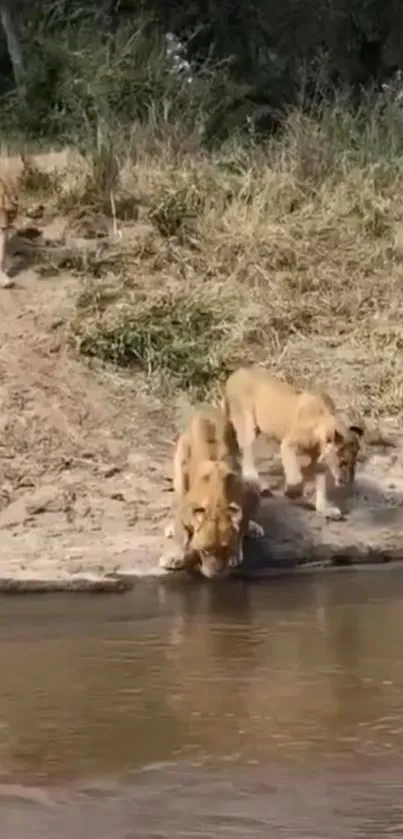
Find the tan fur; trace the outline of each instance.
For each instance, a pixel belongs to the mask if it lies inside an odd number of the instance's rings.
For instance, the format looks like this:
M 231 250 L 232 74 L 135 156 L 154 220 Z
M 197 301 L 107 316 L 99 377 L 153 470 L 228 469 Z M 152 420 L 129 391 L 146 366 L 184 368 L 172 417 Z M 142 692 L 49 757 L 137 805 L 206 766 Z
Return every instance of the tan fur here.
M 18 195 L 10 180 L 0 177 L 0 288 L 6 288 L 10 287 L 14 284 L 12 280 L 5 271 L 6 253 L 9 231 L 16 219 L 18 212 Z
M 315 507 L 317 512 L 331 518 L 340 518 L 342 514 L 339 508 L 328 502 L 328 482 L 331 477 L 336 486 L 350 487 L 354 481 L 357 456 L 363 429 L 356 425 L 349 426 L 337 415 L 334 403 L 327 394 L 313 391 L 298 391 L 295 387 L 280 380 L 261 367 L 253 366 L 239 369 L 229 376 L 225 388 L 222 408 L 235 427 L 243 459 L 243 470 L 246 478 L 259 481 L 252 450 L 253 442 L 260 433 L 279 442 L 286 483 L 285 492 L 291 499 L 302 495 L 305 481 L 315 479 L 316 493 Z
M 234 427 L 218 407 L 206 406 L 195 411 L 184 433 L 179 437 L 174 456 L 174 486 L 176 509 L 175 524 L 167 529 L 166 536 L 175 536 L 181 550 L 180 560 L 173 566 L 170 558 L 162 558 L 161 565 L 166 568 L 179 567 L 196 568 L 208 577 L 223 575 L 242 561 L 242 545 L 245 534 L 263 535 L 263 529 L 251 520 L 259 505 L 260 495 L 258 486 L 248 485 L 242 475 L 241 456 Z

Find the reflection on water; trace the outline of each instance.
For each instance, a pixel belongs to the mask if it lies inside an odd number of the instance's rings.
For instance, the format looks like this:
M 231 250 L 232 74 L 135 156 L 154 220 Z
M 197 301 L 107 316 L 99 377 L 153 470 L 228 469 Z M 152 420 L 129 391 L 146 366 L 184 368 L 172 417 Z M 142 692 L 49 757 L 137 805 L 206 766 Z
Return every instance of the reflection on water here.
M 269 836 L 403 836 L 403 765 L 403 571 L 375 571 L 287 578 L 249 584 L 237 580 L 214 584 L 169 581 L 138 585 L 135 592 L 121 597 L 29 598 L 1 600 L 0 618 L 0 828 L 7 823 L 9 839 L 40 835 L 72 837 L 85 827 L 86 836 L 140 837 L 166 837 L 267 836 L 268 827 L 276 831 Z

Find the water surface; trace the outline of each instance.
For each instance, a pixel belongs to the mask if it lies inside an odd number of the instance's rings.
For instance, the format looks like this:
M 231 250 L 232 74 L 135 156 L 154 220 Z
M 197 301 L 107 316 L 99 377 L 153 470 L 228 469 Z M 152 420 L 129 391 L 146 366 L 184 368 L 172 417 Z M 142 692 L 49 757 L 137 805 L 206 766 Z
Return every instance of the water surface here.
M 12 839 L 42 836 L 57 839 L 110 839 L 251 838 L 403 837 L 403 569 L 280 578 L 252 583 L 237 580 L 218 583 L 159 581 L 138 584 L 134 592 L 121 596 L 74 596 L 6 598 L 0 599 L 0 835 Z

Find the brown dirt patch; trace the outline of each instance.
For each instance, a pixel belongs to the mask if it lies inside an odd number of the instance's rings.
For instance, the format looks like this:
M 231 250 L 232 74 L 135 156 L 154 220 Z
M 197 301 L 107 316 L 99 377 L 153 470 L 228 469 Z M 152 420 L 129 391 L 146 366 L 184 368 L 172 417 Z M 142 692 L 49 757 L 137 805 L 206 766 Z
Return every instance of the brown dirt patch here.
M 0 390 L 2 410 L 0 418 L 0 587 L 10 588 L 11 582 L 74 587 L 78 579 L 98 581 L 110 575 L 159 573 L 158 557 L 167 546 L 162 535 L 172 500 L 168 482 L 178 403 L 188 400 L 179 394 L 162 397 L 144 374 L 113 371 L 97 362 L 85 363 L 78 359 L 66 342 L 66 331 L 84 282 L 85 264 L 80 263 L 80 271 L 61 267 L 66 254 L 52 255 L 42 276 L 29 266 L 30 259 L 22 259 L 16 278 L 16 288 L 1 291 L 0 352 Z M 315 514 L 278 496 L 265 502 L 262 513 L 268 536 L 262 550 L 250 549 L 252 569 L 309 560 L 324 562 L 375 559 L 399 556 L 403 518 L 403 445 L 398 433 L 396 406 L 400 398 L 401 378 L 388 381 L 387 404 L 394 408 L 394 420 L 382 415 L 382 436 L 373 433 L 365 452 L 351 514 L 345 523 L 323 523 Z M 374 382 L 380 382 L 389 360 L 376 354 L 370 333 L 367 346 L 373 349 L 370 366 L 361 337 L 348 342 L 325 333 L 308 341 L 298 328 L 288 337 L 285 351 L 276 356 L 274 367 L 320 380 L 343 405 L 371 406 L 374 398 Z M 159 255 L 150 248 L 150 229 L 140 221 L 125 226 L 121 249 L 129 241 L 136 241 L 133 272 L 151 252 L 154 274 L 148 278 L 152 292 Z M 54 216 L 46 220 L 42 212 L 41 227 L 43 240 L 60 240 L 68 220 Z M 263 446 L 261 463 L 262 473 L 279 485 L 278 454 Z M 76 231 L 68 246 L 77 254 L 92 250 L 94 233 L 78 241 Z M 330 276 L 326 294 L 334 294 L 335 277 Z M 255 317 L 256 300 L 242 316 Z M 284 317 L 286 298 L 276 299 Z M 15 264 L 25 249 L 16 245 Z M 106 246 L 108 260 L 113 259 L 113 246 Z M 267 320 L 267 329 L 273 329 L 272 312 Z M 386 327 L 376 320 L 379 336 Z M 373 412 L 375 419 L 382 413 L 377 404 Z M 185 275 L 173 280 L 185 284 Z M 166 276 L 161 268 L 159 282 Z M 248 260 L 254 255 L 246 249 Z M 393 445 L 385 444 L 385 435 Z

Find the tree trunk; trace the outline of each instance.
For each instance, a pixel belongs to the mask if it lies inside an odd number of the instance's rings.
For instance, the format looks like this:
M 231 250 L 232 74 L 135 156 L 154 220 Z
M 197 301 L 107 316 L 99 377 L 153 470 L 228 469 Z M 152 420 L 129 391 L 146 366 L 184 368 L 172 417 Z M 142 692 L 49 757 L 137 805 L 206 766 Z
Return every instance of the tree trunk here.
M 25 88 L 25 71 L 21 47 L 11 10 L 8 4 L 7 0 L 0 0 L 0 18 L 6 38 L 8 51 L 12 65 L 15 84 L 19 93 L 23 95 Z

